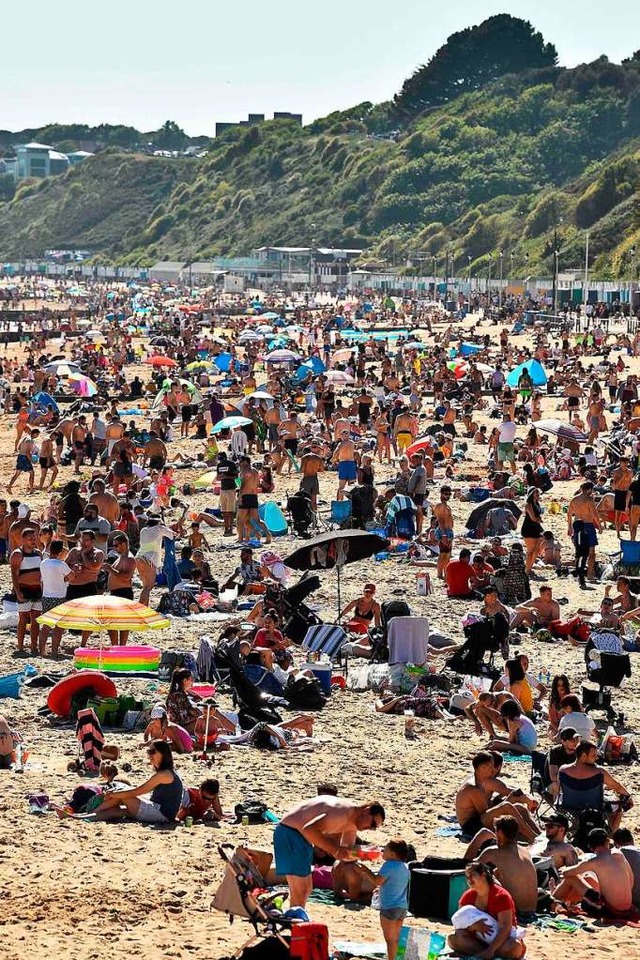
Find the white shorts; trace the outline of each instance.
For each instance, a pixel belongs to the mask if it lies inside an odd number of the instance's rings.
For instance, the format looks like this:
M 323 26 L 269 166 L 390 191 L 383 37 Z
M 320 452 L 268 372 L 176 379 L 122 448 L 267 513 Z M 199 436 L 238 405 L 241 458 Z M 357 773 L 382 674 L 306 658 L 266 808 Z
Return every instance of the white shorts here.
M 144 823 L 168 823 L 167 819 L 162 813 L 159 805 L 149 800 L 140 799 L 139 802 L 139 808 L 135 819 Z
M 27 613 L 36 612 L 40 613 L 42 610 L 42 599 L 25 599 L 25 601 L 18 603 L 18 613 L 22 614 Z

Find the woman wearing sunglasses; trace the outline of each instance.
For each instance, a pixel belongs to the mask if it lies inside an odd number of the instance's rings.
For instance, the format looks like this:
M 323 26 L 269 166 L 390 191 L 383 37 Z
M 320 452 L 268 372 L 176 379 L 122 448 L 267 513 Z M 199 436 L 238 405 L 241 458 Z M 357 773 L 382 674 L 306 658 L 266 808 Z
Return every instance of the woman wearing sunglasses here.
M 175 820 L 181 805 L 184 790 L 182 782 L 174 770 L 171 746 L 166 741 L 154 740 L 148 746 L 147 753 L 153 772 L 149 779 L 138 787 L 127 790 L 110 793 L 95 811 L 96 818 L 101 821 L 108 821 L 128 818 L 145 823 L 170 823 Z

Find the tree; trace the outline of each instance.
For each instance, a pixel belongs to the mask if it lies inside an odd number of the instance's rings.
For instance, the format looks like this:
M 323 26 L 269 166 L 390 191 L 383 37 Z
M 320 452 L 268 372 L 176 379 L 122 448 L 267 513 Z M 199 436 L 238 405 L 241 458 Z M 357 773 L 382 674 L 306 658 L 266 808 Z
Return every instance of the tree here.
M 186 133 L 173 121 L 167 120 L 157 133 L 153 134 L 153 142 L 155 147 L 162 150 L 180 150 L 184 148 L 188 141 Z
M 481 24 L 453 34 L 425 66 L 421 67 L 407 80 L 394 100 L 397 109 L 402 113 L 413 113 L 446 103 L 462 94 L 476 90 L 506 74 L 517 73 L 557 65 L 557 51 L 553 45 L 545 43 L 541 34 L 527 21 L 503 13 L 486 20 Z

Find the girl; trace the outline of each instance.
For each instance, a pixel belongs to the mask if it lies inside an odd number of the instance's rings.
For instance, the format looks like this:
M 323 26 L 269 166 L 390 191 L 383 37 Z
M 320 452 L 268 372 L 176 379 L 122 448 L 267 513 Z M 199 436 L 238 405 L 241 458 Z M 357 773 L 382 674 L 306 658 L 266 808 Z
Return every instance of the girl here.
M 462 917 L 456 920 L 457 914 L 453 918 L 455 930 L 448 938 L 448 943 L 454 953 L 464 956 L 473 956 L 484 958 L 498 956 L 515 960 L 519 960 L 526 954 L 526 947 L 522 940 L 523 932 L 516 927 L 516 915 L 514 902 L 510 893 L 497 884 L 493 876 L 492 867 L 486 864 L 475 862 L 466 867 L 465 874 L 470 889 L 463 894 L 459 902 L 460 909 L 471 906 L 492 918 L 495 923 L 489 924 L 481 922 L 484 917 L 470 916 L 471 924 L 464 922 Z
M 554 738 L 557 733 L 560 721 L 564 715 L 561 706 L 562 697 L 571 694 L 569 681 L 567 675 L 554 675 L 552 682 L 549 698 L 548 712 L 549 724 L 549 732 Z
M 531 573 L 534 564 L 539 552 L 543 530 L 541 522 L 542 510 L 540 503 L 540 490 L 536 487 L 530 487 L 528 491 L 525 509 L 525 514 L 521 530 L 521 534 L 524 540 L 526 549 L 526 557 L 525 568 L 527 573 Z
M 388 842 L 382 851 L 383 864 L 378 875 L 378 882 L 381 883 L 379 897 L 380 923 L 387 947 L 388 960 L 395 960 L 401 929 L 408 910 L 408 889 L 410 873 L 406 864 L 410 857 L 409 845 L 403 839 L 395 839 Z
M 199 702 L 200 698 L 190 692 L 193 685 L 193 677 L 189 669 L 183 668 L 178 668 L 173 671 L 169 692 L 166 703 L 167 714 L 170 721 L 182 727 L 192 735 L 195 731 L 196 723 L 203 714 Z
M 176 753 L 180 754 L 193 752 L 193 740 L 190 734 L 182 727 L 177 724 L 168 721 L 166 709 L 161 705 L 157 705 L 152 708 L 149 722 L 143 734 L 144 745 L 151 740 L 162 740 L 168 742 Z

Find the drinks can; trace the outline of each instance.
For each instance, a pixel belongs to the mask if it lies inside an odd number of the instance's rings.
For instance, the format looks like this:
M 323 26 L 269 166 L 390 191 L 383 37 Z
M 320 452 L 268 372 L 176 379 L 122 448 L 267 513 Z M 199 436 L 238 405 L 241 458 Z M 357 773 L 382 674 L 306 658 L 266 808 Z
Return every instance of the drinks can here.
M 189 816 L 185 818 L 185 827 L 190 828 L 193 826 L 193 817 Z
M 249 819 L 248 815 L 245 814 L 242 818 L 242 825 L 244 826 L 248 826 L 249 824 Z

